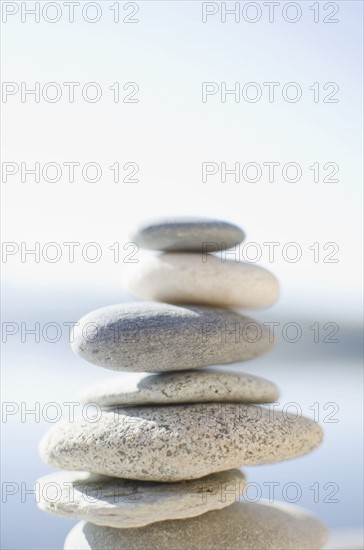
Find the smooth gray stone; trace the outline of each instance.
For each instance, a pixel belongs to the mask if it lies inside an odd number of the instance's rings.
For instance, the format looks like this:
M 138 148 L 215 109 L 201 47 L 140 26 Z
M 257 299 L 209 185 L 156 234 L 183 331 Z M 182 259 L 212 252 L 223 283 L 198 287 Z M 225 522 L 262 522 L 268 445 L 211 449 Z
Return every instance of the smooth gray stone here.
M 161 483 L 120 479 L 84 472 L 60 472 L 38 479 L 40 499 L 37 504 L 42 510 L 71 519 L 90 521 L 95 524 L 119 528 L 132 528 L 144 526 L 159 521 L 194 517 L 212 510 L 224 508 L 232 504 L 242 496 L 246 478 L 240 470 L 230 470 L 210 475 L 196 480 L 182 481 L 175 483 Z
M 109 306 L 94 311 L 84 316 L 74 328 L 72 349 L 82 358 L 96 365 L 115 370 L 141 372 L 153 372 L 174 371 L 247 360 L 259 356 L 272 347 L 268 328 L 251 319 L 233 311 L 202 306 L 188 306 L 149 302 L 137 302 Z
M 258 403 L 268 403 L 278 401 L 279 391 L 276 385 L 269 381 L 249 374 L 237 372 L 230 372 L 207 369 L 203 370 L 180 371 L 173 373 L 147 374 L 135 373 L 125 373 L 108 379 L 83 390 L 80 396 L 81 403 L 96 403 L 101 407 L 111 407 L 117 405 L 139 405 L 216 402 Z
M 96 526 L 90 523 L 78 523 L 66 537 L 64 550 L 229 550 L 320 550 L 327 540 L 327 532 L 322 523 L 307 511 L 297 506 L 278 503 L 270 504 L 262 501 L 258 503 L 239 502 L 219 511 L 212 511 L 194 518 L 155 523 L 144 528 L 123 530 Z
M 137 243 L 140 247 L 148 249 L 166 251 L 211 251 L 216 252 L 222 249 L 228 249 L 243 241 L 245 237 L 244 232 L 236 225 L 226 222 L 212 219 L 196 218 L 170 218 L 172 219 L 155 220 L 140 227 L 133 236 L 132 240 Z M 211 245 L 206 248 L 202 248 L 208 244 Z
M 318 424 L 306 418 L 258 405 L 248 405 L 229 403 L 207 403 L 199 404 L 134 407 L 95 410 L 94 414 L 76 419 L 72 422 L 62 422 L 50 429 L 43 438 L 40 445 L 40 454 L 47 464 L 67 470 L 83 470 L 122 478 L 169 482 L 199 478 L 211 473 L 239 467 L 277 462 L 301 456 L 313 450 L 322 442 L 322 431 Z

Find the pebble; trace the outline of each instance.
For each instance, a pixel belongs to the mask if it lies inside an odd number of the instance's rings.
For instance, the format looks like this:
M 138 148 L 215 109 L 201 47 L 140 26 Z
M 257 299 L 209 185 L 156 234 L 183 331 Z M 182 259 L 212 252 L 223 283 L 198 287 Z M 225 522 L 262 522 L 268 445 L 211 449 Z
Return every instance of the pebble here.
M 217 220 L 200 218 L 175 218 L 171 219 L 159 220 L 141 226 L 134 235 L 132 240 L 142 248 L 165 251 L 196 251 L 201 252 L 208 242 L 210 245 L 208 249 L 215 252 L 222 249 L 230 248 L 240 243 L 244 240 L 245 236 L 244 232 L 237 226 L 227 222 Z
M 67 470 L 83 470 L 122 478 L 166 482 L 194 479 L 231 468 L 277 462 L 305 455 L 317 447 L 322 439 L 322 431 L 318 424 L 304 417 L 256 405 L 216 403 L 118 408 L 106 410 L 97 409 L 93 416 L 81 417 L 71 422 L 59 423 L 46 433 L 40 444 L 40 454 L 47 464 Z
M 207 254 L 205 262 L 201 254 L 191 253 L 166 253 L 141 259 L 138 263 L 131 265 L 125 273 L 123 280 L 124 287 L 133 295 L 141 299 L 165 302 L 190 304 L 194 303 L 220 307 L 247 308 L 251 309 L 268 307 L 275 303 L 279 294 L 279 286 L 276 277 L 266 269 L 252 263 L 236 262 L 232 260 L 223 261 L 217 256 Z
M 279 391 L 276 385 L 265 379 L 245 373 L 220 371 L 209 369 L 199 371 L 181 371 L 173 373 L 150 374 L 134 373 L 126 373 L 119 376 L 115 376 L 83 390 L 79 397 L 82 404 L 96 403 L 101 407 L 111 407 L 117 405 L 139 405 L 212 402 L 261 403 L 275 402 L 279 397 Z
M 175 371 L 252 359 L 268 351 L 272 346 L 268 328 L 233 311 L 199 306 L 182 306 L 152 302 L 137 302 L 109 306 L 93 311 L 81 319 L 74 329 L 72 347 L 76 354 L 93 364 L 114 370 L 141 372 L 152 372 Z
M 86 520 L 98 525 L 120 528 L 136 528 L 160 521 L 193 517 L 212 510 L 224 508 L 232 504 L 242 495 L 246 481 L 244 474 L 236 469 L 210 475 L 196 480 L 182 481 L 175 483 L 160 483 L 113 478 L 86 472 L 58 472 L 39 479 L 40 499 L 38 505 L 42 510 L 71 519 Z
M 64 550 L 210 550 L 295 550 L 320 550 L 327 540 L 327 532 L 325 527 L 307 511 L 292 505 L 260 501 L 259 503 L 239 502 L 219 511 L 211 511 L 194 518 L 161 522 L 137 529 L 123 530 L 96 526 L 90 523 L 78 523 L 66 537 Z

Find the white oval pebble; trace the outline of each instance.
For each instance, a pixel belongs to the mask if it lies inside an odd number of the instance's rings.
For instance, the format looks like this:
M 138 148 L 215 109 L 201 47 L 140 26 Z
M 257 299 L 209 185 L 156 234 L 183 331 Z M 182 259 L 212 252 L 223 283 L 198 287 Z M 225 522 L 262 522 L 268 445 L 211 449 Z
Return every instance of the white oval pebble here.
M 165 253 L 155 256 L 142 259 L 138 264 L 130 265 L 125 272 L 124 285 L 129 292 L 141 299 L 175 303 L 193 303 L 224 307 L 249 308 L 259 308 L 271 306 L 277 299 L 279 294 L 279 286 L 276 277 L 265 269 L 254 264 L 237 262 L 231 260 L 224 262 L 218 257 L 210 254 L 206 256 L 206 262 L 201 254 L 193 253 Z

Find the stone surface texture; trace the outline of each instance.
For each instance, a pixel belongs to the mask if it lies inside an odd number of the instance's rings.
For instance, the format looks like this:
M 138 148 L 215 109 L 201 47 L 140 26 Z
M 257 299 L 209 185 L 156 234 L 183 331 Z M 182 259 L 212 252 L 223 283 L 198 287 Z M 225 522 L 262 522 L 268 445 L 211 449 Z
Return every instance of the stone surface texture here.
M 139 529 L 122 530 L 95 526 L 90 523 L 79 523 L 70 532 L 65 542 L 64 550 L 223 550 L 320 550 L 327 540 L 327 532 L 324 526 L 308 512 L 296 506 L 278 503 L 268 504 L 262 501 L 258 503 L 236 503 L 220 511 L 212 511 L 194 518 L 156 523 Z
M 277 386 L 268 380 L 245 373 L 220 371 L 210 369 L 202 370 L 181 371 L 173 373 L 147 374 L 139 373 L 127 373 L 109 378 L 83 390 L 79 397 L 83 404 L 96 403 L 101 407 L 111 407 L 115 405 L 140 405 L 215 402 L 258 403 L 269 403 L 277 401 L 279 394 Z
M 251 359 L 268 351 L 272 346 L 268 328 L 249 318 L 230 310 L 200 306 L 182 306 L 151 302 L 137 302 L 114 305 L 96 310 L 84 316 L 74 328 L 72 348 L 80 357 L 96 365 L 115 370 L 141 372 L 158 372 L 182 370 Z
M 195 479 L 212 473 L 243 466 L 273 463 L 297 457 L 308 453 L 318 446 L 322 439 L 322 432 L 318 424 L 306 418 L 258 405 L 247 405 L 228 403 L 207 403 L 201 404 L 134 407 L 98 410 L 93 418 L 80 418 L 72 422 L 59 423 L 46 433 L 40 444 L 41 457 L 50 465 L 68 470 L 83 470 L 123 478 L 167 482 Z
M 234 503 L 243 493 L 246 478 L 242 472 L 236 469 L 210 475 L 199 479 L 174 483 L 160 483 L 120 479 L 84 472 L 59 472 L 39 479 L 40 499 L 38 506 L 45 511 L 68 518 L 89 521 L 95 524 L 119 528 L 136 528 L 160 521 L 193 517 L 217 509 L 221 509 Z

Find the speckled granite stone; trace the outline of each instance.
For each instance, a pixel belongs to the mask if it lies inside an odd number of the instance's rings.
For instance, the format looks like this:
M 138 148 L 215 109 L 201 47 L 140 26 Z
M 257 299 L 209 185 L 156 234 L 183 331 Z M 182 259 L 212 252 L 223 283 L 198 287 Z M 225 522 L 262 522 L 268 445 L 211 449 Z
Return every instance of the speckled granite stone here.
M 82 358 L 92 363 L 109 369 L 139 372 L 153 372 L 174 371 L 251 359 L 262 354 L 272 347 L 267 328 L 249 318 L 232 311 L 200 306 L 181 306 L 151 302 L 138 302 L 110 306 L 93 311 L 82 318 L 74 329 L 72 348 Z
M 279 294 L 279 286 L 276 277 L 267 270 L 252 263 L 237 262 L 233 260 L 222 261 L 219 257 L 212 255 L 207 255 L 204 262 L 202 255 L 191 253 L 165 253 L 158 255 L 141 259 L 137 264 L 130 265 L 123 275 L 123 284 L 129 292 L 140 299 L 174 303 L 193 303 L 221 307 L 250 308 L 258 308 L 271 306 L 277 299 Z
M 78 523 L 66 537 L 64 550 L 235 550 L 320 550 L 327 539 L 327 532 L 324 526 L 308 512 L 296 506 L 277 503 L 269 504 L 262 501 L 258 503 L 237 503 L 219 511 L 212 511 L 194 518 L 156 523 L 139 529 L 116 529 L 96 526 L 90 523 Z
M 242 466 L 277 462 L 306 454 L 318 446 L 322 438 L 321 428 L 311 420 L 260 406 L 223 403 L 207 403 L 183 405 L 152 406 L 98 410 L 93 418 L 60 423 L 47 432 L 41 442 L 40 449 L 42 458 L 50 465 L 68 470 L 83 470 L 123 478 L 170 482 L 198 478 L 212 473 Z
M 236 469 L 213 474 L 196 480 L 182 481 L 175 483 L 160 483 L 113 478 L 85 472 L 59 472 L 39 479 L 40 489 L 40 499 L 38 506 L 47 512 L 69 518 L 89 521 L 95 524 L 120 528 L 135 528 L 159 521 L 193 517 L 217 509 L 221 509 L 234 503 L 242 496 L 246 481 L 243 473 Z
M 243 373 L 220 371 L 208 369 L 204 370 L 181 371 L 172 373 L 149 374 L 131 373 L 115 376 L 83 390 L 79 397 L 82 403 L 96 403 L 102 407 L 111 407 L 115 405 L 137 405 L 160 404 L 213 402 L 266 403 L 278 401 L 279 393 L 277 386 L 271 382 L 262 378 Z
M 132 240 L 140 246 L 147 249 L 170 251 L 194 251 L 201 252 L 204 243 L 216 244 L 215 252 L 220 249 L 230 248 L 243 241 L 245 236 L 243 231 L 237 226 L 227 222 L 212 219 L 196 218 L 173 218 L 152 221 L 140 227 L 132 236 Z

